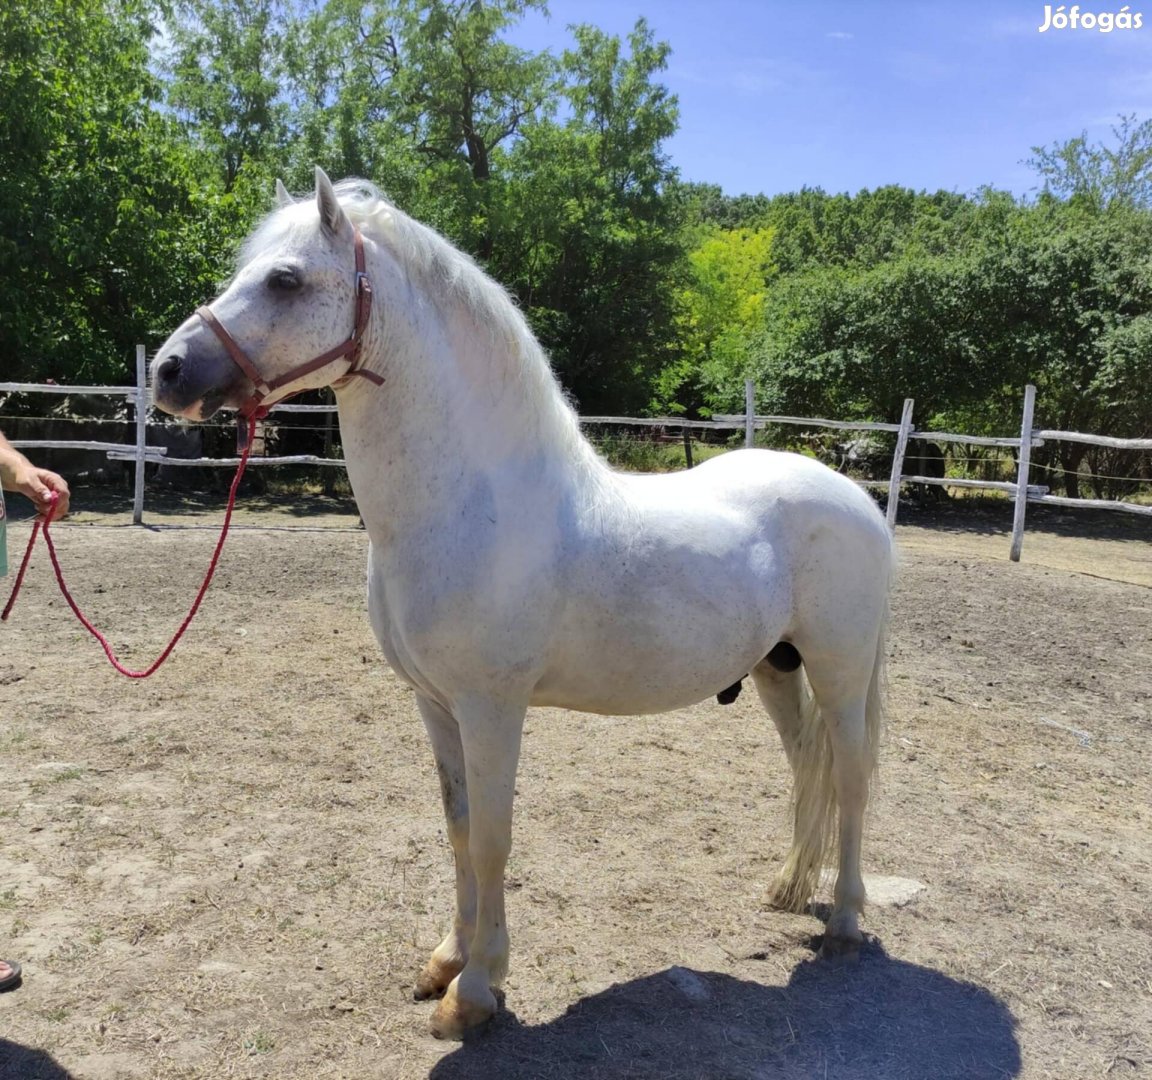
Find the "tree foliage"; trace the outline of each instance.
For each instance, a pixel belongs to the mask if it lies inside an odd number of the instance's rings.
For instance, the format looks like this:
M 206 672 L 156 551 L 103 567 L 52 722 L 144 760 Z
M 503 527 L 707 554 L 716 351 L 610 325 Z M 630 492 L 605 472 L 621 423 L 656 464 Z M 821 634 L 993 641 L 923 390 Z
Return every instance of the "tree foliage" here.
M 506 243 L 492 258 L 492 271 L 516 292 L 568 389 L 586 412 L 646 408 L 655 382 L 673 350 L 672 281 L 682 254 L 681 238 L 663 186 L 674 176 L 662 145 L 677 127 L 677 102 L 656 79 L 667 63 L 668 46 L 658 43 L 642 19 L 625 41 L 588 26 L 574 27 L 576 47 L 563 55 L 559 68 L 560 115 L 543 115 L 527 127 L 509 157 Z
M 1039 174 L 1044 192 L 1061 199 L 1082 201 L 1096 211 L 1118 205 L 1152 209 L 1152 120 L 1139 121 L 1134 114 L 1121 116 L 1111 130 L 1116 145 L 1089 142 L 1086 132 L 1072 139 L 1046 147 L 1033 147 L 1034 157 L 1027 162 Z
M 695 246 L 688 252 L 686 280 L 676 294 L 679 361 L 666 367 L 660 379 L 660 389 L 665 402 L 695 405 L 703 396 L 721 394 L 733 379 L 743 379 L 749 370 L 753 344 L 764 324 L 769 283 L 776 270 L 773 255 L 774 229 L 763 228 L 703 229 Z
M 1151 216 L 1121 207 L 1102 215 L 1085 215 L 1076 205 L 1014 206 L 1006 216 L 999 200 L 978 208 L 955 248 L 938 256 L 914 250 L 864 269 L 821 267 L 789 276 L 773 290 L 753 367 L 769 410 L 898 420 L 903 397 L 915 397 L 922 422 L 977 433 L 1010 432 L 1018 421 L 1021 387 L 1029 381 L 1038 386 L 1039 425 L 1133 436 L 1152 429 L 1152 401 L 1144 391 L 1152 374 L 1147 323 L 1152 310 Z M 1065 471 L 1073 474 L 1084 451 L 1075 444 L 1063 444 L 1059 451 Z M 739 406 L 734 378 L 713 402 L 730 410 Z
M 0 11 L 0 170 L 5 186 L 0 212 L 0 346 L 7 358 L 6 368 L 14 377 L 102 378 L 126 362 L 135 341 L 148 339 L 186 307 L 187 298 L 208 270 L 198 236 L 202 227 L 192 182 L 194 155 L 169 117 L 157 108 L 162 88 L 149 69 L 147 45 L 155 29 L 147 5 L 130 0 L 111 5 L 98 0 L 12 0 Z
M 280 90 L 285 72 L 283 58 L 285 9 L 278 0 L 232 0 L 224 5 L 211 0 L 179 0 L 168 23 L 171 35 L 166 61 L 166 101 L 183 121 L 190 141 L 217 165 L 224 191 L 232 191 L 244 166 L 264 164 L 272 174 L 281 166 L 287 126 L 287 107 Z
M 545 12 L 543 0 L 13 0 L 0 8 L 0 168 L 6 183 L 0 214 L 0 334 L 9 376 L 122 380 L 137 341 L 158 341 L 226 276 L 234 247 L 268 206 L 275 176 L 299 191 L 310 187 L 312 165 L 376 181 L 405 208 L 475 255 L 514 294 L 549 352 L 563 383 L 585 412 L 739 410 L 744 376 L 756 376 L 763 406 L 784 412 L 895 420 L 906 395 L 916 397 L 918 416 L 980 432 L 1013 428 L 1023 382 L 1038 383 L 1040 423 L 1126 435 L 1152 430 L 1152 122 L 1121 116 L 1110 141 L 1091 144 L 1085 135 L 1032 152 L 1042 192 L 1030 201 L 999 191 L 922 193 L 893 185 L 849 195 L 806 188 L 789 194 L 728 196 L 716 185 L 680 181 L 665 149 L 678 124 L 678 104 L 662 81 L 670 50 L 642 19 L 623 39 L 590 25 L 571 27 L 571 45 L 558 56 L 517 47 L 508 36 L 522 18 Z M 1071 472 L 1077 449 L 1051 450 Z

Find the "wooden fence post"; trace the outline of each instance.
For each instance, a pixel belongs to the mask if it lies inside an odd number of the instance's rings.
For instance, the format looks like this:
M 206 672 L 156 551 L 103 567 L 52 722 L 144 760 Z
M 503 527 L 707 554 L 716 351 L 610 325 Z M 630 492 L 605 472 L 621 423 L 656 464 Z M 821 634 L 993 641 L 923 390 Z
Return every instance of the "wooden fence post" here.
M 324 441 L 323 458 L 332 460 L 333 454 L 333 412 L 326 412 L 324 423 Z M 336 473 L 325 472 L 322 488 L 323 494 L 329 497 L 335 495 L 336 485 Z M 329 387 L 325 392 L 324 398 L 326 404 L 335 404 L 334 393 Z
M 1036 387 L 1029 383 L 1025 388 L 1025 393 L 1019 451 L 1012 538 L 1010 560 L 1016 562 L 1020 561 L 1023 538 L 1030 471 L 1030 457 L 1033 439 L 1033 422 Z
M 691 438 L 691 433 L 689 427 L 684 427 L 682 433 L 686 465 L 686 469 L 691 469 L 694 465 Z
M 889 483 L 886 517 L 889 528 L 894 531 L 896 523 L 904 460 L 909 436 L 913 428 L 912 422 L 914 399 L 908 398 L 904 400 L 902 414 L 892 466 L 892 470 Z
M 754 447 L 755 429 L 755 385 L 753 379 L 745 379 L 745 448 L 750 448 Z
M 136 437 L 135 458 L 133 524 L 142 524 L 145 478 L 145 461 L 147 438 L 148 401 L 146 347 L 139 343 L 136 347 L 136 376 L 137 392 L 135 400 Z

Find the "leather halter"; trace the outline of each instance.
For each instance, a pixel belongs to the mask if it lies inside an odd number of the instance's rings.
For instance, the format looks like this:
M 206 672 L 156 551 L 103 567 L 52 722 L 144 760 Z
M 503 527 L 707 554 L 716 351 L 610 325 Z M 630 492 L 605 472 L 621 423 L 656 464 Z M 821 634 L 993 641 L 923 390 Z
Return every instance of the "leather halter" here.
M 213 331 L 224 345 L 231 358 L 253 383 L 253 395 L 237 409 L 240 418 L 258 420 L 267 414 L 268 408 L 263 403 L 273 393 L 335 360 L 346 357 L 349 365 L 341 379 L 360 375 L 379 387 L 385 379 L 375 372 L 360 367 L 362 338 L 372 311 L 372 286 L 366 270 L 363 240 L 359 229 L 354 229 L 356 310 L 354 326 L 350 337 L 341 344 L 271 380 L 264 379 L 256 366 L 207 305 L 199 307 L 196 313 Z

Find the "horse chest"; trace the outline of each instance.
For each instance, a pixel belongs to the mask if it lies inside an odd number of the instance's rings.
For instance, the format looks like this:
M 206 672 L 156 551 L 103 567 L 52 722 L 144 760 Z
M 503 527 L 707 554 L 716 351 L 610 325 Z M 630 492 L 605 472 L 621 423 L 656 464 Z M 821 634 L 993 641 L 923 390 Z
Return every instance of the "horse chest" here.
M 530 564 L 511 569 L 501 561 L 469 559 L 466 552 L 445 544 L 430 542 L 415 549 L 374 553 L 369 558 L 368 593 L 370 620 L 385 657 L 398 675 L 419 691 L 438 699 L 443 688 L 504 683 L 521 678 L 529 681 L 539 664 L 546 633 L 542 590 Z

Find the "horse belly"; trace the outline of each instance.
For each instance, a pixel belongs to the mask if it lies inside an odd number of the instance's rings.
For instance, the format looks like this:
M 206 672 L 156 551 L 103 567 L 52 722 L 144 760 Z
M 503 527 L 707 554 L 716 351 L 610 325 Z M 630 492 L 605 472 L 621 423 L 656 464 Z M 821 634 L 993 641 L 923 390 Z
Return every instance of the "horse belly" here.
M 739 676 L 727 675 L 718 680 L 684 680 L 676 687 L 663 682 L 652 685 L 632 671 L 627 674 L 627 679 L 613 689 L 607 689 L 602 681 L 583 681 L 570 685 L 543 685 L 534 692 L 530 701 L 531 706 L 561 708 L 604 715 L 633 716 L 658 714 L 689 707 L 709 699 L 748 674 L 752 666 L 751 660 Z M 701 690 L 706 685 L 712 689 Z
M 715 695 L 749 673 L 777 641 L 789 621 L 790 604 L 785 581 L 748 580 L 747 575 L 734 576 L 712 589 L 692 588 L 681 594 L 671 588 L 649 598 L 625 589 L 614 605 L 576 605 L 570 608 L 550 651 L 549 663 L 533 694 L 532 703 L 606 714 L 633 715 L 655 713 L 689 706 Z
M 606 639 L 593 648 L 570 650 L 565 665 L 549 670 L 534 689 L 531 704 L 613 715 L 636 715 L 657 713 L 683 708 L 710 698 L 749 673 L 770 648 L 763 634 L 753 632 L 716 639 L 689 650 L 669 647 L 660 651 L 650 643 L 640 647 L 622 640 Z

